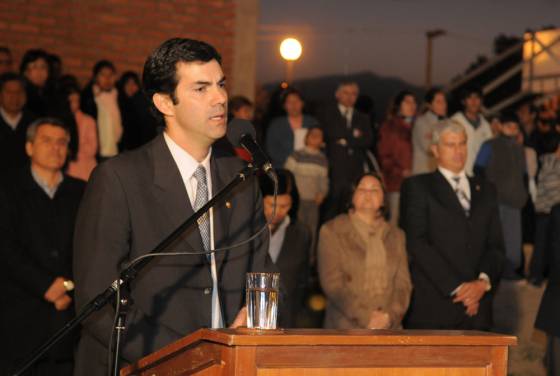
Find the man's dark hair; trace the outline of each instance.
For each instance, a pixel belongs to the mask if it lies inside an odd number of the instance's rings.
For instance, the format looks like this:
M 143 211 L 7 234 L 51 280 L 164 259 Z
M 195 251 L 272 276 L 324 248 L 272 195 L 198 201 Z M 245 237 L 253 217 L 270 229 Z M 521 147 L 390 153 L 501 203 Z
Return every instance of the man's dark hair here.
M 26 142 L 30 142 L 34 141 L 38 128 L 44 125 L 49 125 L 57 127 L 62 128 L 68 136 L 70 141 L 71 133 L 69 127 L 61 120 L 57 118 L 53 117 L 42 117 L 32 122 L 29 126 L 26 132 Z
M 154 107 L 152 98 L 155 93 L 159 93 L 169 95 L 174 104 L 178 103 L 176 95 L 176 88 L 178 84 L 177 69 L 177 64 L 180 62 L 188 63 L 193 62 L 209 62 L 214 59 L 221 65 L 221 57 L 214 47 L 204 42 L 196 40 L 184 38 L 173 38 L 166 41 L 153 51 L 148 57 L 144 65 L 143 76 L 143 89 L 152 104 L 152 110 L 161 123 L 163 120 L 163 115 Z
M 467 98 L 474 94 L 478 96 L 482 99 L 483 97 L 483 92 L 481 87 L 477 85 L 474 85 L 464 88 L 461 92 L 460 98 L 462 102 L 463 101 Z
M 36 61 L 40 59 L 43 59 L 49 66 L 49 56 L 47 52 L 42 49 L 29 49 L 31 50 L 27 50 L 22 58 L 20 66 L 20 73 L 23 74 L 27 68 L 27 66 L 31 63 Z
M 445 92 L 442 88 L 436 87 L 434 87 L 427 91 L 424 98 L 425 103 L 431 104 L 438 93 L 444 95 L 444 97 L 446 97 L 446 93 Z
M 114 72 L 116 72 L 116 69 L 114 65 L 111 61 L 107 60 L 101 60 L 97 62 L 96 62 L 92 70 L 93 78 L 94 78 L 99 74 L 101 70 L 107 68 L 113 71 Z
M 299 193 L 295 181 L 295 177 L 289 170 L 283 169 L 276 169 L 276 171 L 278 182 L 278 195 L 282 195 L 287 194 L 291 196 L 292 200 L 292 207 L 288 214 L 293 222 L 297 222 L 297 214 L 299 206 Z M 264 175 L 259 176 L 259 182 L 263 198 L 264 196 L 274 196 L 274 184 L 269 177 L 263 174 Z
M 16 81 L 20 82 L 20 83 L 24 88 L 25 86 L 25 82 L 22 76 L 16 73 L 12 72 L 8 72 L 1 75 L 0 76 L 0 92 L 3 90 L 4 86 L 7 82 Z
M 515 123 L 519 125 L 519 120 L 518 116 L 514 113 L 510 111 L 508 111 L 499 115 L 498 119 L 502 124 L 506 123 L 511 122 Z
M 239 95 L 240 96 L 235 96 L 230 99 L 228 103 L 228 109 L 232 112 L 238 111 L 240 109 L 244 107 L 253 107 L 253 104 L 247 97 Z

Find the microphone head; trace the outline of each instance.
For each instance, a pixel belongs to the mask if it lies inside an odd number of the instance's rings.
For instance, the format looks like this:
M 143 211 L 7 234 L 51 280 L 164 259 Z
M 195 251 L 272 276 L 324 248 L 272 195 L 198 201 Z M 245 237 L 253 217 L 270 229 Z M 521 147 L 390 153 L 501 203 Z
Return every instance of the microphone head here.
M 240 143 L 241 137 L 247 135 L 253 139 L 257 138 L 256 137 L 256 133 L 254 128 L 250 121 L 241 119 L 235 119 L 235 118 L 229 122 L 227 126 L 227 130 L 226 137 L 234 147 L 241 147 Z

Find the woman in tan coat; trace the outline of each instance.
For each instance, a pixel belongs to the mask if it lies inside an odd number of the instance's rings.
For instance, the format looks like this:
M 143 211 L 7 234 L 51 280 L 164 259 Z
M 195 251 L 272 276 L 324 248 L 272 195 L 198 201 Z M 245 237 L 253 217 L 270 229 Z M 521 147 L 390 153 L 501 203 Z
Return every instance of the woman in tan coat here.
M 374 174 L 365 174 L 359 180 L 352 197 L 352 207 L 347 214 L 342 214 L 322 226 L 319 239 L 318 260 L 320 282 L 328 301 L 324 327 L 329 328 L 347 329 L 352 328 L 393 329 L 401 328 L 401 321 L 407 310 L 412 289 L 405 247 L 405 236 L 401 230 L 387 223 L 383 215 L 384 193 L 380 178 Z

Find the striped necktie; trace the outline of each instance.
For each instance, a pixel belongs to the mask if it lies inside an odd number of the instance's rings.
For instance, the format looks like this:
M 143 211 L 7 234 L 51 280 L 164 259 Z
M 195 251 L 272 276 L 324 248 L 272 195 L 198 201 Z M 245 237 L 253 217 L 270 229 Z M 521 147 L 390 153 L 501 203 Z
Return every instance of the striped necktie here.
M 469 216 L 470 212 L 470 200 L 465 191 L 461 188 L 460 184 L 461 178 L 460 176 L 453 176 L 452 179 L 455 182 L 454 191 L 457 196 L 459 201 L 465 212 L 466 216 Z

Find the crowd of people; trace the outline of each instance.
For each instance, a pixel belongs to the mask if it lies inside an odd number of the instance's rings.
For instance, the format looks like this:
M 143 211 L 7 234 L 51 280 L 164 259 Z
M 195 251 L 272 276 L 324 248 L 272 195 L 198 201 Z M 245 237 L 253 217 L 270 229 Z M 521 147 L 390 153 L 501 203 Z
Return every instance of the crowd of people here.
M 229 98 L 227 117 L 255 121 L 258 139 L 265 148 L 278 175 L 277 207 L 273 211 L 274 187 L 265 176 L 259 181 L 263 201 L 256 207 L 243 195 L 255 213 L 254 221 L 267 219 L 270 231 L 267 262 L 282 274 L 284 299 L 279 322 L 284 327 L 305 327 L 306 299 L 314 281 L 318 281 L 326 300 L 324 328 L 419 329 L 492 329 L 492 300 L 502 281 L 523 281 L 538 286 L 549 280 L 535 325 L 549 334 L 547 364 L 553 375 L 560 373 L 560 328 L 557 321 L 560 273 L 560 111 L 552 106 L 536 107 L 528 101 L 501 114 L 484 114 L 482 89 L 472 85 L 461 93 L 462 110 L 450 115 L 446 91 L 438 88 L 428 90 L 421 104 L 412 91 L 397 92 L 381 126 L 355 107 L 360 94 L 358 82 L 341 82 L 333 94 L 334 102 L 307 113 L 304 93 L 290 86 L 278 97 L 284 114 L 263 122 L 265 110 L 241 95 Z M 128 253 L 147 251 L 139 246 L 154 246 L 159 235 L 179 224 L 180 217 L 160 218 L 161 205 L 170 213 L 183 193 L 172 190 L 152 209 L 148 203 L 126 195 L 147 184 L 152 166 L 185 160 L 175 139 L 183 116 L 175 107 L 187 100 L 171 91 L 168 100 L 158 95 L 169 88 L 144 72 L 143 83 L 136 72 L 124 72 L 118 80 L 115 64 L 102 59 L 93 66 L 91 80 L 83 89 L 76 77 L 63 73 L 62 59 L 37 48 L 24 53 L 17 73 L 9 48 L 0 47 L 0 170 L 3 176 L 0 192 L 0 247 L 4 261 L 1 333 L 14 340 L 0 353 L 2 363 L 13 367 L 74 315 L 74 288 L 82 301 L 104 285 L 99 276 L 114 273 L 99 263 L 97 276 L 86 271 L 104 255 L 117 265 Z M 240 284 L 232 279 L 218 282 L 217 259 L 207 258 L 212 272 L 204 292 L 212 308 L 211 323 L 201 324 L 200 317 L 192 318 L 193 326 L 221 327 L 236 319 L 236 305 L 216 311 L 227 297 L 217 297 L 217 283 Z M 57 374 L 71 374 L 77 333 L 41 360 L 45 370 L 57 369 Z M 224 152 L 238 155 L 237 160 L 251 161 L 251 155 L 220 138 L 212 147 L 212 161 Z M 140 283 L 146 290 L 164 289 L 182 275 L 179 268 L 161 279 L 147 278 Z M 135 212 L 162 219 L 161 228 L 147 230 L 143 223 L 127 223 L 126 214 Z M 81 340 L 93 349 L 106 337 L 85 331 Z M 147 155 L 133 154 L 120 159 L 114 157 L 150 143 Z M 149 305 L 151 315 L 175 316 L 171 309 Z M 225 231 L 219 226 L 234 226 L 211 219 L 212 230 L 199 228 L 205 243 L 204 231 Z M 525 261 L 522 249 L 525 243 L 535 244 L 531 259 Z M 239 218 L 237 238 L 250 234 Z M 220 242 L 213 234 L 203 246 L 208 250 Z M 192 208 L 196 208 L 195 193 L 186 185 Z M 170 176 L 160 172 L 161 190 Z M 202 175 L 210 174 L 209 156 L 200 165 L 208 164 Z M 179 167 L 182 177 L 196 167 Z M 197 180 L 194 187 L 206 186 L 206 180 Z M 185 303 L 171 299 L 172 308 Z M 172 152 L 159 157 L 166 146 Z M 220 59 L 211 55 L 206 62 Z

